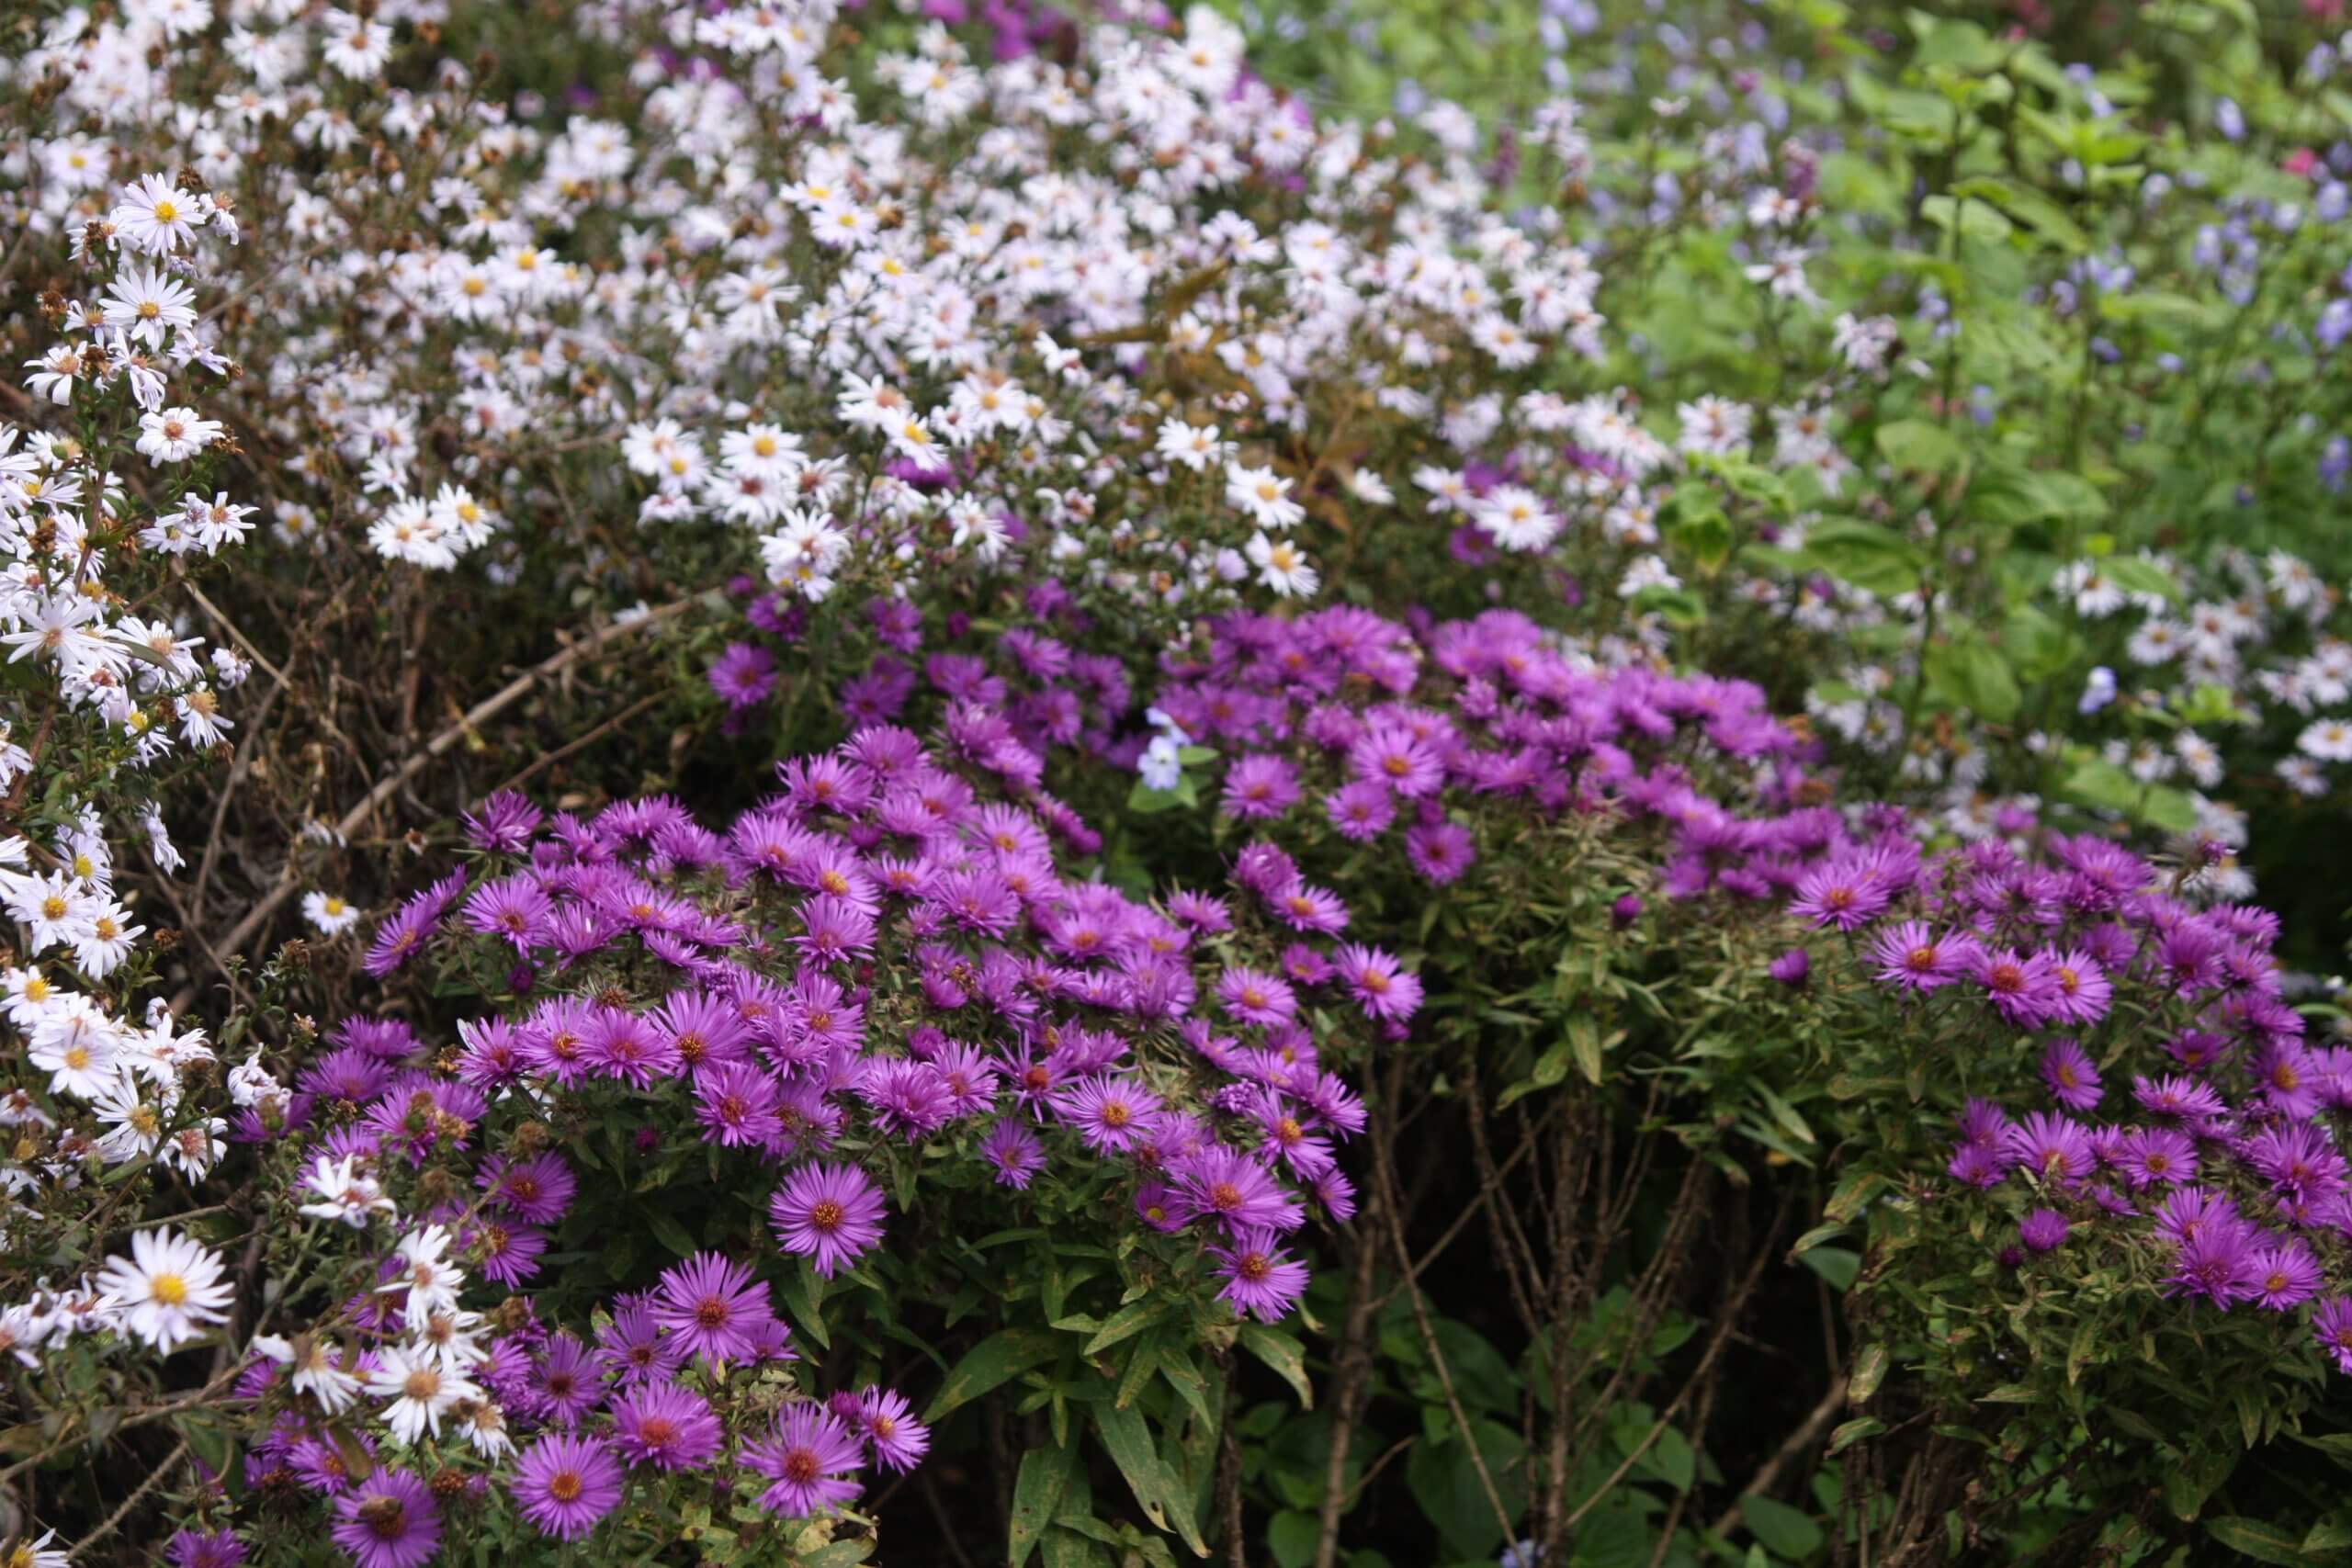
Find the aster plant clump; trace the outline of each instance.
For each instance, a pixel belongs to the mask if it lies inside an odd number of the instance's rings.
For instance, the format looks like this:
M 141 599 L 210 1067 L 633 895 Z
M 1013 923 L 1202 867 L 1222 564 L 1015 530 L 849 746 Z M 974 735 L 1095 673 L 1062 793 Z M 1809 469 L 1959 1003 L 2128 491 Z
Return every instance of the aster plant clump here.
M 2207 1516 L 2212 1538 L 2233 1541 L 2280 1504 L 2264 1459 L 2299 1441 L 2326 1446 L 2339 1424 L 2336 1379 L 2349 1371 L 2346 1177 L 2338 1128 L 2349 1095 L 2342 1049 L 2313 1037 L 2336 1010 L 2281 970 L 2272 953 L 2280 924 L 2267 909 L 2190 896 L 2207 865 L 2144 857 L 2105 838 L 2018 815 L 1995 836 L 1928 852 L 1901 835 L 1861 841 L 1806 873 L 1789 908 L 1810 927 L 1800 1011 L 1848 1130 L 1826 1219 L 1807 1243 L 1859 1245 L 1861 1278 L 1849 1304 L 1857 1334 L 1847 1465 L 1865 1494 L 1902 1500 L 1857 1524 L 1885 1551 L 1917 1550 L 1983 1466 L 2024 1460 L 2000 1506 L 2030 1513 L 2074 1487 L 2128 1503 L 2073 1517 L 2061 1535 L 2081 1548 L 2155 1540 Z
M 198 1489 L 196 1529 L 232 1530 L 265 1562 L 301 1551 L 321 1525 L 361 1564 L 424 1562 L 444 1540 L 650 1541 L 710 1522 L 714 1482 L 783 1541 L 867 1539 L 855 1500 L 922 1458 L 935 1420 L 1016 1370 L 1051 1373 L 1057 1450 L 1074 1459 L 1089 1433 L 1124 1464 L 1144 1416 L 1209 1441 L 1223 1389 L 1203 1347 L 1238 1345 L 1295 1364 L 1295 1342 L 1264 1328 L 1292 1316 L 1308 1279 L 1296 1233 L 1355 1208 L 1337 1149 L 1363 1124 L 1363 1106 L 1328 1063 L 1414 1010 L 1393 957 L 1357 946 L 1321 958 L 1295 940 L 1290 962 L 1320 970 L 1312 989 L 1284 979 L 1272 942 L 1292 928 L 1201 891 L 1148 903 L 1066 873 L 1092 836 L 1068 810 L 993 798 L 906 731 L 878 726 L 781 769 L 784 790 L 716 832 L 665 798 L 617 803 L 587 820 L 495 796 L 467 820 L 476 864 L 424 889 L 376 931 L 365 966 L 390 985 L 430 969 L 435 996 L 508 999 L 501 1010 L 458 1017 L 437 1046 L 401 1017 L 353 1015 L 300 1053 L 249 1063 L 232 1136 L 266 1172 L 238 1314 L 220 1254 L 175 1229 L 144 1230 L 102 1276 L 9 1307 L 17 1357 L 61 1395 L 83 1369 L 170 1355 L 203 1331 L 239 1351 L 203 1391 L 206 1428 L 237 1443 L 236 1471 Z M 962 1341 L 970 1354 L 943 1380 L 933 1360 Z M 1159 1472 L 1129 1478 L 1158 1514 Z

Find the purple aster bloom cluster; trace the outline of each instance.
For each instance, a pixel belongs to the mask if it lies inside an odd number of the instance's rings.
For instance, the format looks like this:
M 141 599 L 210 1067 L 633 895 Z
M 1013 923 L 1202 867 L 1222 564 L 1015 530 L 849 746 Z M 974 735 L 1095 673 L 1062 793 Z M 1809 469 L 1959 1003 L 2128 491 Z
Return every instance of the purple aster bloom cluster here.
M 2352 1371 L 2352 1280 L 2330 1262 L 2352 1235 L 2352 1168 L 2338 1148 L 2334 1115 L 2352 1107 L 2352 1051 L 2308 1043 L 2303 1015 L 2287 1002 L 2271 949 L 2280 928 L 2268 911 L 2228 903 L 2200 907 L 2181 897 L 2186 877 L 2102 840 L 2017 824 L 2018 832 L 1924 853 L 1902 822 L 1866 815 L 1863 835 L 1835 828 L 1789 887 L 1791 914 L 1844 934 L 1855 965 L 1917 1030 L 1957 1030 L 1986 1065 L 2013 1058 L 2036 1085 L 2022 1103 L 1973 1098 L 1960 1114 L 1946 1168 L 1950 1179 L 1994 1202 L 2021 1192 L 2026 1208 L 2006 1258 L 2019 1263 L 2066 1249 L 2144 1257 L 2165 1296 L 2209 1307 L 2286 1314 L 2308 1307 L 2309 1329 L 2327 1356 Z

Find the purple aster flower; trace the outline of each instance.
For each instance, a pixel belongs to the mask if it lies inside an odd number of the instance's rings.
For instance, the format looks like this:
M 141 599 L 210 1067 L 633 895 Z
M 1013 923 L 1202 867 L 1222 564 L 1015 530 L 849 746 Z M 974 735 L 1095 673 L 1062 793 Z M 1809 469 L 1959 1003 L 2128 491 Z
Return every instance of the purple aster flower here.
M 1768 966 L 1770 977 L 1787 987 L 1795 988 L 1805 987 L 1809 979 L 1810 961 L 1808 950 L 1801 947 L 1791 949 L 1775 957 Z
M 2134 1078 L 2133 1096 L 2140 1106 L 2153 1115 L 2190 1120 L 2201 1120 L 2223 1115 L 2227 1106 L 2216 1090 L 2195 1079 L 2175 1074 L 2154 1079 L 2143 1077 Z
M 2253 1229 L 2243 1223 L 2210 1225 L 2181 1240 L 2164 1293 L 2199 1297 L 2224 1309 L 2257 1294 L 2262 1284 L 2256 1269 L 2256 1250 Z
M 1446 886 L 1458 879 L 1476 859 L 1472 837 L 1467 829 L 1449 821 L 1418 823 L 1406 835 L 1408 857 L 1417 873 L 1432 885 Z
M 864 1390 L 856 1398 L 854 1420 L 865 1438 L 870 1458 L 886 1468 L 903 1472 L 920 1461 L 929 1446 L 929 1429 L 913 1417 L 908 1400 L 895 1391 L 876 1387 Z
M 1405 725 L 1375 724 L 1362 735 L 1349 747 L 1348 764 L 1356 780 L 1381 785 L 1402 798 L 1416 799 L 1433 795 L 1442 784 L 1445 769 L 1436 750 Z
M 2086 1129 L 2064 1116 L 2050 1112 L 2032 1112 L 2007 1129 L 2004 1136 L 2004 1152 L 2015 1164 L 2023 1166 L 2045 1182 L 2071 1182 L 2088 1175 L 2095 1166 L 2095 1152 Z
M 1366 842 L 1378 838 L 1396 819 L 1396 798 L 1383 784 L 1369 780 L 1356 780 L 1326 795 L 1324 803 L 1327 816 L 1342 838 L 1353 842 Z
M 1926 922 L 1907 919 L 1880 931 L 1873 941 L 1870 957 L 1877 964 L 1876 978 L 1883 984 L 1909 990 L 1930 991 L 1952 983 L 1967 971 L 1976 954 L 1976 945 L 1971 940 L 1939 937 Z
M 2340 1371 L 2352 1374 L 2352 1297 L 2333 1296 L 2322 1300 L 2314 1310 L 2312 1320 L 2313 1337 L 2324 1352 L 2332 1358 Z
M 1227 772 L 1220 807 L 1227 816 L 1242 820 L 1279 818 L 1299 797 L 1300 791 L 1295 770 L 1281 758 L 1261 754 L 1241 758 Z
M 1281 1251 L 1279 1237 L 1272 1232 L 1260 1227 L 1245 1227 L 1235 1233 L 1228 1247 L 1211 1244 L 1204 1249 L 1219 1262 L 1218 1273 L 1227 1281 L 1219 1294 L 1237 1313 L 1271 1323 L 1284 1317 L 1304 1292 L 1308 1276 L 1306 1267 Z
M 610 1407 L 615 1422 L 614 1442 L 633 1464 L 649 1464 L 666 1472 L 704 1469 L 717 1452 L 722 1438 L 721 1424 L 705 1399 L 695 1392 L 665 1382 L 644 1383 L 615 1400 Z
M 353 1492 L 335 1500 L 336 1520 L 330 1532 L 334 1543 L 352 1555 L 358 1568 L 417 1568 L 435 1555 L 442 1526 L 425 1483 L 403 1470 L 378 1468 Z
M 1065 1123 L 1077 1129 L 1087 1146 L 1098 1154 L 1123 1154 L 1149 1139 L 1159 1123 L 1162 1112 L 1158 1097 L 1132 1078 L 1113 1075 L 1093 1075 L 1068 1084 L 1050 1098 L 1053 1111 Z
M 605 1440 L 565 1434 L 543 1437 L 520 1455 L 511 1488 L 525 1517 L 544 1533 L 569 1541 L 582 1538 L 620 1501 L 624 1471 Z
M 2101 1080 L 2094 1064 L 2075 1040 L 2063 1037 L 2051 1042 L 2044 1054 L 2041 1070 L 2043 1080 L 2056 1102 L 2068 1111 L 2084 1113 L 2095 1110 L 2101 1099 Z
M 616 1302 L 611 1321 L 599 1332 L 600 1356 L 604 1370 L 627 1388 L 669 1378 L 688 1354 L 681 1341 L 662 1335 L 653 1298 L 640 1297 Z
M 1236 966 L 1224 971 L 1215 991 L 1229 1016 L 1241 1025 L 1266 1026 L 1286 1021 L 1295 1013 L 1295 998 L 1287 982 L 1252 968 Z
M 481 851 L 514 854 L 524 852 L 544 817 L 540 809 L 518 791 L 506 790 L 494 793 L 463 818 L 463 828 L 469 842 Z
M 2050 973 L 2054 988 L 2050 1009 L 2053 1020 L 2086 1028 L 2105 1017 L 2111 1004 L 2112 987 L 2100 965 L 2086 953 L 2075 950 L 2057 954 L 2050 962 Z
M 1984 987 L 1987 1000 L 2005 1020 L 2022 1028 L 2039 1028 L 2053 1016 L 2057 990 L 2048 953 L 2037 952 L 2028 956 L 2011 949 L 1999 949 L 1980 953 L 1973 966 L 1974 979 Z
M 1350 942 L 1341 946 L 1335 956 L 1335 968 L 1340 981 L 1347 986 L 1366 1017 L 1377 1021 L 1401 1021 L 1411 1018 L 1422 1003 L 1423 990 L 1419 976 L 1402 970 L 1396 958 L 1376 948 Z
M 2162 1183 L 2193 1180 L 2199 1160 L 2195 1144 L 2188 1134 L 2173 1127 L 2139 1128 L 2124 1137 L 2116 1151 L 2115 1163 L 2133 1189 L 2143 1189 Z
M 732 711 L 741 712 L 765 701 L 775 687 L 776 664 L 774 656 L 763 646 L 733 641 L 709 667 L 707 677 L 711 689 Z
M 207 1534 L 185 1529 L 176 1532 L 166 1545 L 173 1568 L 236 1568 L 245 1560 L 245 1548 L 232 1530 L 225 1528 Z
M 1303 1206 L 1288 1198 L 1267 1168 L 1246 1155 L 1222 1145 L 1212 1145 L 1177 1166 L 1170 1173 L 1176 1178 L 1178 1208 L 1188 1223 L 1204 1217 L 1214 1218 L 1232 1235 L 1250 1230 L 1267 1229 L 1285 1233 L 1297 1227 L 1304 1218 Z
M 1893 894 L 1875 856 L 1847 854 L 1804 874 L 1797 883 L 1797 897 L 1790 906 L 1791 912 L 1810 919 L 1817 926 L 1851 931 L 1883 911 Z
M 554 902 L 534 876 L 516 874 L 483 884 L 466 901 L 461 914 L 465 926 L 474 932 L 502 938 L 521 953 L 544 941 Z
M 864 1170 L 846 1165 L 806 1165 L 793 1171 L 770 1200 L 770 1219 L 783 1252 L 810 1257 L 817 1273 L 829 1279 L 843 1266 L 852 1266 L 880 1240 L 885 1206 L 882 1194 Z
M 759 1499 L 762 1506 L 785 1517 L 802 1517 L 848 1502 L 859 1495 L 860 1485 L 845 1478 L 861 1467 L 859 1443 L 839 1418 L 815 1403 L 800 1403 L 781 1413 L 771 1440 L 745 1445 L 741 1462 L 773 1481 Z
M 2317 1293 L 2324 1280 L 2320 1263 L 2301 1238 L 2289 1237 L 2282 1241 L 2261 1248 L 2253 1255 L 2254 1302 L 2267 1311 L 2288 1311 Z
M 695 1086 L 696 1116 L 703 1127 L 703 1138 L 722 1147 L 763 1146 L 780 1135 L 783 1130 L 777 1086 L 768 1075 L 752 1064 L 737 1062 L 719 1065 L 697 1076 Z
M 994 1180 L 998 1185 L 1025 1190 L 1035 1174 L 1045 1163 L 1044 1150 L 1034 1133 L 1021 1121 L 1009 1119 L 997 1122 L 980 1142 L 980 1152 L 994 1169 Z
M 2070 1228 L 2068 1220 L 2057 1211 L 2042 1206 L 2030 1211 L 2020 1223 L 2018 1230 L 2019 1239 L 2028 1249 L 2038 1254 L 2052 1252 L 2066 1240 Z
M 956 1102 L 941 1070 L 931 1062 L 890 1060 L 869 1065 L 856 1092 L 872 1110 L 876 1129 L 911 1143 L 919 1142 L 947 1123 L 957 1112 Z
M 753 1280 L 750 1268 L 715 1252 L 701 1252 L 663 1272 L 653 1305 L 655 1322 L 669 1333 L 683 1356 L 705 1356 L 721 1364 L 751 1357 L 755 1327 L 774 1317 L 765 1288 Z
M 571 1334 L 560 1332 L 549 1337 L 540 1360 L 536 1390 L 544 1416 L 551 1424 L 568 1428 L 577 1426 L 580 1417 L 599 1402 L 604 1392 L 597 1371 L 585 1347 Z
M 1269 908 L 1287 925 L 1296 931 L 1335 934 L 1346 928 L 1350 918 L 1345 904 L 1331 891 L 1295 881 L 1268 898 Z

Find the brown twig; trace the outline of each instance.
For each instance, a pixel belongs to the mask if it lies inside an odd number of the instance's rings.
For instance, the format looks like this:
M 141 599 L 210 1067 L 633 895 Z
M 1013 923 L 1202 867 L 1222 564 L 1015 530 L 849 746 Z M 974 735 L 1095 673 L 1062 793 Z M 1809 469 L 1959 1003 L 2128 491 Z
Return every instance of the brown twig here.
M 699 595 L 661 606 L 626 622 L 611 623 L 529 669 L 467 711 L 400 763 L 336 822 L 335 832 L 346 840 L 383 804 L 427 765 L 458 744 L 463 738 L 517 702 L 542 682 L 594 655 L 612 643 L 681 615 L 703 597 Z M 235 953 L 275 914 L 300 883 L 298 870 L 290 855 L 277 882 L 214 948 L 224 956 Z M 181 1011 L 194 1000 L 197 987 L 190 983 L 174 996 L 173 1011 Z
M 1716 1520 L 1711 1533 L 1722 1537 L 1736 1525 L 1739 1517 L 1739 1499 L 1766 1495 L 1787 1467 L 1822 1438 L 1845 1403 L 1848 1381 L 1841 1377 L 1835 1379 L 1824 1397 L 1755 1473 L 1732 1503 Z
M 78 1560 L 84 1553 L 113 1533 L 133 1508 L 174 1471 L 188 1451 L 189 1444 L 184 1438 L 108 1517 L 68 1551 L 66 1558 L 69 1562 Z

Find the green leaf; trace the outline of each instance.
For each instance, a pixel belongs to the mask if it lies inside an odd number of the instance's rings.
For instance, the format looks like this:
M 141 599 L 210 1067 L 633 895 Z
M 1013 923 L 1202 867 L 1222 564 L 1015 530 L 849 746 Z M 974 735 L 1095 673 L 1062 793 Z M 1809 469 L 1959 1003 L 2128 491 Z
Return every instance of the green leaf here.
M 1808 1123 L 1793 1106 L 1766 1084 L 1758 1081 L 1752 1086 L 1765 1103 L 1774 1119 L 1792 1137 L 1804 1144 L 1813 1144 L 1817 1141 Z
M 1147 1327 L 1166 1311 L 1165 1302 L 1148 1299 L 1125 1307 L 1102 1323 L 1083 1348 L 1082 1354 L 1091 1358 Z
M 1922 656 L 1929 682 L 1954 705 L 1981 718 L 1996 723 L 2007 723 L 2015 718 L 2022 703 L 2022 694 L 2006 659 L 1996 649 L 1978 638 L 1971 637 L 1930 646 Z
M 1283 1378 L 1296 1393 L 1302 1409 L 1313 1409 L 1312 1387 L 1305 1365 L 1303 1344 L 1296 1337 L 1279 1329 L 1255 1322 L 1242 1323 L 1237 1338 L 1240 1346 Z
M 2309 1552 L 2302 1548 L 2301 1532 L 2264 1521 L 2233 1516 L 2208 1519 L 2205 1529 L 2214 1540 L 2243 1555 L 2266 1563 L 2293 1565 L 2321 1563 L 2330 1561 L 2328 1554 Z
M 810 1337 L 822 1348 L 830 1349 L 830 1337 L 820 1310 L 824 1292 L 824 1282 L 817 1276 L 806 1259 L 801 1259 L 782 1284 L 784 1299 L 797 1326 Z
M 1752 1495 L 1741 1497 L 1739 1506 L 1743 1519 L 1759 1542 L 1777 1556 L 1801 1561 L 1821 1547 L 1824 1538 L 1820 1526 L 1804 1511 L 1766 1497 Z
M 1918 590 L 1926 561 L 1918 550 L 1894 531 L 1851 519 L 1828 519 L 1814 525 L 1806 535 L 1803 553 L 1829 575 L 1883 598 Z
M 1278 1568 L 1298 1568 L 1312 1561 L 1320 1531 L 1320 1521 L 1316 1516 L 1295 1509 L 1278 1512 L 1269 1524 L 1268 1545 Z
M 2110 556 L 2102 562 L 2098 573 L 2126 592 L 2139 594 L 2158 594 L 2176 604 L 2181 600 L 2180 591 L 2172 574 L 2158 563 L 2139 556 Z
M 1885 1422 L 1876 1417 L 1865 1416 L 1846 1421 L 1833 1430 L 1826 1450 L 1826 1454 L 1834 1456 L 1853 1444 L 1882 1433 L 1887 1429 Z
M 1961 442 L 1940 425 L 1919 420 L 1896 420 L 1878 427 L 1873 441 L 1880 455 L 1896 469 L 1941 475 L 1957 468 L 1965 457 Z
M 1678 1492 L 1688 1490 L 1696 1477 L 1697 1455 L 1687 1437 L 1675 1427 L 1663 1427 L 1645 1457 L 1645 1463 Z
M 1057 1356 L 1064 1341 L 1053 1332 L 1041 1328 L 1012 1328 L 1001 1331 L 983 1340 L 961 1359 L 948 1376 L 922 1418 L 928 1423 L 935 1423 L 941 1416 L 1033 1367 Z
M 1008 1568 L 1023 1568 L 1031 1552 L 1035 1549 L 1061 1503 L 1077 1456 L 1074 1446 L 1033 1449 L 1023 1455 L 1016 1481 L 1008 1544 Z
M 1164 1530 L 1170 1528 L 1166 1505 L 1167 1481 L 1142 1413 L 1100 1404 L 1093 1408 L 1094 1425 L 1104 1447 L 1126 1480 L 1138 1504 L 1155 1526 Z
M 1860 1270 L 1860 1256 L 1850 1249 L 1823 1247 L 1800 1253 L 1797 1259 L 1840 1292 L 1850 1288 Z

